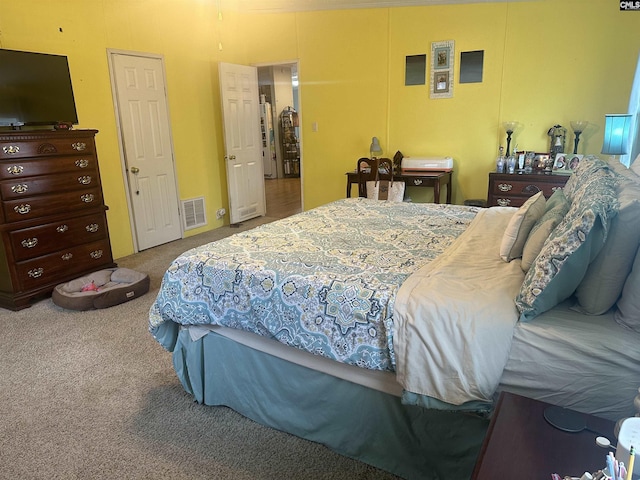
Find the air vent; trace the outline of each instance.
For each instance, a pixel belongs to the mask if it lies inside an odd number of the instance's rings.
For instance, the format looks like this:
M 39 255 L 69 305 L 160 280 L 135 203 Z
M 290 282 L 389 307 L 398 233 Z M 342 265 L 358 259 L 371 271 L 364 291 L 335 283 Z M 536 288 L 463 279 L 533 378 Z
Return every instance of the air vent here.
M 203 196 L 198 198 L 183 200 L 182 203 L 183 217 L 184 229 L 187 230 L 207 225 L 205 205 Z

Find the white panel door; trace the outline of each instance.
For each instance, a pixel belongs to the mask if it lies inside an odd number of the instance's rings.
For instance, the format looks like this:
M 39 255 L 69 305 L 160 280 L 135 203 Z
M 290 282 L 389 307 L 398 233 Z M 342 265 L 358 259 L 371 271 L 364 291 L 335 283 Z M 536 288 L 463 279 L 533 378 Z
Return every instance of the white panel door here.
M 162 59 L 124 54 L 113 54 L 112 61 L 121 133 L 126 165 L 127 177 L 138 249 L 143 250 L 181 238 L 182 234 L 179 215 L 179 208 L 168 114 Z
M 225 158 L 228 188 L 230 220 L 232 225 L 255 217 L 265 215 L 266 207 L 262 153 L 257 68 L 247 66 L 224 63 L 219 63 L 219 69 L 225 148 Z

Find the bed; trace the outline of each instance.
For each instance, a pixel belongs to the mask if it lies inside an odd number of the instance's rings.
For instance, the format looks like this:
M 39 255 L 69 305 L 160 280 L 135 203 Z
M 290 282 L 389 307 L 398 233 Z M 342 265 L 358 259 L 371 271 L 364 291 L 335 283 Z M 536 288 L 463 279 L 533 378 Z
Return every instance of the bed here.
M 496 398 L 502 389 L 615 420 L 634 414 L 633 400 L 640 382 L 640 306 L 635 294 L 640 284 L 640 261 L 634 261 L 640 240 L 640 190 L 635 173 L 595 158 L 586 158 L 566 185 L 549 199 L 536 194 L 520 209 L 505 207 L 481 208 L 464 206 L 383 202 L 361 198 L 345 199 L 184 252 L 169 266 L 149 316 L 149 329 L 156 340 L 173 354 L 174 367 L 183 386 L 198 402 L 208 405 L 225 405 L 258 422 L 324 444 L 338 452 L 407 478 L 469 478 Z

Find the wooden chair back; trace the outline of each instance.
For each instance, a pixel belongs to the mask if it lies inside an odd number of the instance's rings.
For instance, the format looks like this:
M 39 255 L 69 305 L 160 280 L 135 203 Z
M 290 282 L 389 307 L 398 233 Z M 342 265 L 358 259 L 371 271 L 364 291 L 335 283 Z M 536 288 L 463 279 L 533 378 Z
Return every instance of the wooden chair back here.
M 372 159 L 364 157 L 366 158 L 360 158 L 357 163 L 358 181 L 358 193 L 360 197 L 367 197 L 366 183 L 367 181 L 384 180 L 393 180 L 393 162 L 388 158 Z

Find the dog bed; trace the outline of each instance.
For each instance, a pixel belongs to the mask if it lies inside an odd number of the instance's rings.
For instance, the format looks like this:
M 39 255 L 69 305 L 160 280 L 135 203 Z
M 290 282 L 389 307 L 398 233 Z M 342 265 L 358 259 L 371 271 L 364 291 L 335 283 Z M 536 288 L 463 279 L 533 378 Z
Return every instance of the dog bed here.
M 149 275 L 126 268 L 112 268 L 98 271 L 59 285 L 55 287 L 52 293 L 52 301 L 57 305 L 66 309 L 81 310 L 101 309 L 127 302 L 144 294 L 149 291 L 150 280 Z

